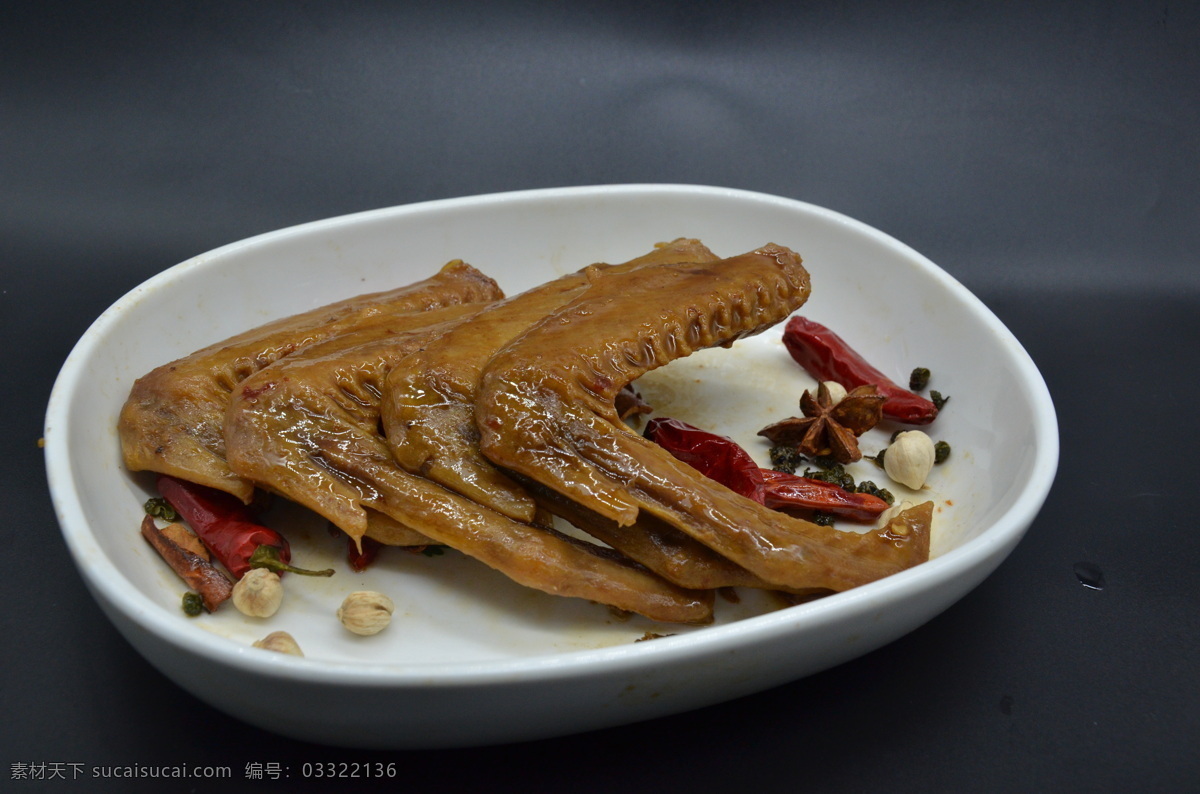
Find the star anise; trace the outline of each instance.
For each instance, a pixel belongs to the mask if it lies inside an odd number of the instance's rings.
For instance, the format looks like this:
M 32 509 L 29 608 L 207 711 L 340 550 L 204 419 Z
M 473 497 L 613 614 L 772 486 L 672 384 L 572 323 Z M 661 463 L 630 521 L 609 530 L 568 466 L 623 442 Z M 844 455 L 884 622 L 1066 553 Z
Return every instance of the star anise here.
M 857 437 L 876 425 L 882 417 L 882 405 L 886 398 L 871 384 L 860 386 L 852 390 L 840 401 L 834 404 L 827 386 L 821 382 L 815 396 L 806 389 L 799 402 L 803 417 L 792 417 L 765 427 L 758 434 L 769 439 L 773 445 L 794 447 L 803 454 L 809 456 L 830 455 L 839 463 L 845 464 L 860 460 L 862 456 L 857 443 Z

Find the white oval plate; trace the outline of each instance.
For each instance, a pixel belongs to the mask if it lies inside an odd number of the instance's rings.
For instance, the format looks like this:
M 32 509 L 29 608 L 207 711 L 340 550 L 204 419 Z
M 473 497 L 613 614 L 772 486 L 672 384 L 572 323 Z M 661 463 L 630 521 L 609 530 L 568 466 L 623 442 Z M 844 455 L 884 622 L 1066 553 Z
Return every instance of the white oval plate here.
M 105 612 L 140 653 L 179 685 L 231 715 L 276 732 L 315 742 L 361 747 L 448 747 L 546 737 L 641 720 L 738 697 L 811 674 L 877 648 L 932 618 L 975 586 L 1008 555 L 1045 501 L 1059 459 L 1056 417 L 1044 381 L 1019 343 L 977 298 L 920 254 L 863 223 L 803 202 L 742 191 L 694 186 L 632 185 L 538 190 L 423 203 L 315 222 L 234 243 L 170 268 L 118 300 L 83 336 L 62 368 L 49 403 L 44 434 L 49 481 L 61 528 L 80 572 Z M 304 513 L 275 515 L 305 564 L 340 568 L 331 580 L 289 580 L 284 609 L 267 621 L 245 618 L 231 608 L 190 620 L 179 611 L 183 587 L 137 532 L 150 480 L 123 470 L 115 428 L 117 413 L 134 380 L 157 365 L 276 317 L 425 277 L 449 259 L 462 258 L 496 278 L 509 295 L 596 261 L 620 262 L 643 253 L 657 241 L 696 236 L 725 257 L 774 241 L 799 251 L 812 275 L 813 295 L 803 313 L 832 327 L 895 380 L 904 382 L 913 366 L 927 366 L 950 401 L 930 432 L 951 442 L 955 453 L 930 479 L 938 509 L 931 562 L 855 590 L 787 609 L 764 594 L 746 593 L 738 605 L 719 599 L 717 624 L 695 630 L 616 618 L 601 606 L 529 591 L 455 553 L 429 558 L 392 550 L 363 575 L 339 562 L 345 545 Z M 640 385 L 660 415 L 672 415 L 737 438 L 761 458 L 766 451 L 756 429 L 795 412 L 798 394 L 813 382 L 785 355 L 778 328 L 724 350 L 708 351 L 647 376 Z M 333 617 L 343 595 L 356 588 L 386 591 L 398 605 L 392 626 L 373 638 L 350 636 Z M 254 649 L 251 642 L 278 628 L 294 634 L 307 655 L 301 659 Z M 863 441 L 869 452 L 884 445 L 886 431 L 879 428 Z M 886 480 L 866 462 L 858 476 Z M 647 631 L 672 635 L 636 643 Z

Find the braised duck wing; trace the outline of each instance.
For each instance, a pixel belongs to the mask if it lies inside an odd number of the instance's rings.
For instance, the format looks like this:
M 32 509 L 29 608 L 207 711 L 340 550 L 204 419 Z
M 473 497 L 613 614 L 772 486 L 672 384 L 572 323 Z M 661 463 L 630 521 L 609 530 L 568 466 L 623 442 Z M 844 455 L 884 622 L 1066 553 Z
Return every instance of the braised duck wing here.
M 225 425 L 228 461 L 235 474 L 315 510 L 357 540 L 370 530 L 367 509 L 378 512 L 438 543 L 448 545 L 493 567 L 519 583 L 556 595 L 581 597 L 667 622 L 705 623 L 712 619 L 712 594 L 681 589 L 608 550 L 567 537 L 551 530 L 518 522 L 397 466 L 378 425 L 380 395 L 387 372 L 412 351 L 450 331 L 475 309 L 441 309 L 425 313 L 426 327 L 362 328 L 283 359 L 242 382 L 233 394 Z
M 838 591 L 874 580 L 922 561 L 928 557 L 928 531 L 913 531 L 899 537 L 887 529 L 862 534 L 823 527 L 773 511 L 708 479 L 661 448 L 626 429 L 612 405 L 619 390 L 645 372 L 705 347 L 729 344 L 783 320 L 807 300 L 810 280 L 797 255 L 785 248 L 769 244 L 753 252 L 711 264 L 665 265 L 615 275 L 598 272 L 587 294 L 535 326 L 492 357 L 484 373 L 475 410 L 482 451 L 492 461 L 539 482 L 622 525 L 632 524 L 644 509 L 768 582 L 797 592 L 811 588 Z
M 250 484 L 232 473 L 225 461 L 225 446 L 222 427 L 230 393 L 243 379 L 277 360 L 338 335 L 378 315 L 417 312 L 449 305 L 495 300 L 504 297 L 493 280 L 461 261 L 454 261 L 432 277 L 398 289 L 356 297 L 263 325 L 160 367 L 137 380 L 121 412 L 118 427 L 126 466 L 133 471 L 146 470 L 167 474 L 223 490 L 248 502 L 254 490 Z
M 385 385 L 382 411 L 385 434 L 396 460 L 408 471 L 422 475 L 514 519 L 526 522 L 533 521 L 535 501 L 479 452 L 474 413 L 478 386 L 484 367 L 493 354 L 525 330 L 585 292 L 597 272 L 617 272 L 671 262 L 712 262 L 718 258 L 697 240 L 681 239 L 656 246 L 652 252 L 620 265 L 597 264 L 496 303 L 405 360 L 391 372 Z

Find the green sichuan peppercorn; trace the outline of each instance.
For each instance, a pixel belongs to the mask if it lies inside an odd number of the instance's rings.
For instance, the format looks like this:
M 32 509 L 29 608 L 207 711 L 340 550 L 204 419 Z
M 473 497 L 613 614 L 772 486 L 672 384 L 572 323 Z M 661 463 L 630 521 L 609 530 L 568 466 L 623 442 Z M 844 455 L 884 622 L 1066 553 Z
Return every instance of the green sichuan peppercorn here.
M 950 455 L 951 449 L 950 445 L 944 441 L 937 441 L 934 445 L 935 454 L 934 463 L 939 464 L 943 463 Z
M 774 469 L 788 473 L 794 473 L 799 466 L 808 459 L 793 446 L 783 445 L 770 446 L 769 453 L 770 461 Z
M 895 499 L 893 494 L 889 490 L 878 487 L 872 480 L 863 480 L 855 487 L 855 492 L 868 494 L 878 497 L 890 505 L 894 504 Z
M 847 472 L 843 466 L 829 457 L 820 456 L 811 461 L 819 467 L 816 469 L 806 468 L 802 476 L 807 478 L 835 484 L 847 490 L 853 490 L 855 486 L 854 478 Z
M 145 514 L 167 521 L 176 521 L 180 518 L 178 513 L 163 497 L 154 497 L 147 500 L 143 506 Z
M 929 382 L 931 374 L 929 368 L 917 367 L 912 370 L 909 381 L 909 388 L 913 391 L 921 391 L 925 389 Z
M 203 613 L 205 610 L 202 596 L 198 593 L 191 591 L 187 591 L 182 598 L 182 608 L 185 614 L 190 617 L 196 617 Z

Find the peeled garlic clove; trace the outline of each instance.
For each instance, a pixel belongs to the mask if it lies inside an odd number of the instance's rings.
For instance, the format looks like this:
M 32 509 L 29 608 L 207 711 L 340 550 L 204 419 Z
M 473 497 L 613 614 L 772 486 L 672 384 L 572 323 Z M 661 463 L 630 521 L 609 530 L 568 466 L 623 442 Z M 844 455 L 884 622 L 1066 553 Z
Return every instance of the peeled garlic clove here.
M 886 450 L 884 457 L 884 468 L 888 476 L 893 480 L 915 490 L 920 489 L 924 484 L 934 464 L 935 456 L 935 449 L 931 438 L 922 431 L 914 430 L 900 433 Z
M 289 633 L 282 631 L 276 631 L 253 643 L 254 647 L 281 653 L 302 657 L 304 655 L 295 639 Z
M 374 635 L 386 628 L 390 622 L 394 607 L 392 600 L 384 594 L 372 591 L 357 591 L 348 595 L 337 611 L 338 618 L 349 631 L 364 636 Z
M 821 384 L 826 387 L 830 396 L 831 405 L 835 405 L 843 400 L 847 395 L 847 389 L 841 384 L 835 381 L 825 381 Z

